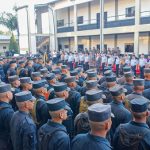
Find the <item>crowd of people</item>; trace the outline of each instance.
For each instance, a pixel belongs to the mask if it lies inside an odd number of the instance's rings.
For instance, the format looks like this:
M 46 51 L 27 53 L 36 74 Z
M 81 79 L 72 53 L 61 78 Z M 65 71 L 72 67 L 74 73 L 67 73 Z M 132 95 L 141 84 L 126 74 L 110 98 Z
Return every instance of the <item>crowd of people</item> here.
M 55 52 L 42 55 L 39 54 L 31 56 L 6 57 L 0 58 L 0 73 L 1 77 L 0 84 L 0 150 L 84 150 L 82 149 L 91 150 L 150 150 L 150 115 L 149 111 L 150 95 L 150 57 L 146 58 L 143 53 L 138 59 L 134 54 L 130 55 L 104 54 L 96 53 L 92 52 L 88 53 L 82 53 L 63 52 L 59 53 Z

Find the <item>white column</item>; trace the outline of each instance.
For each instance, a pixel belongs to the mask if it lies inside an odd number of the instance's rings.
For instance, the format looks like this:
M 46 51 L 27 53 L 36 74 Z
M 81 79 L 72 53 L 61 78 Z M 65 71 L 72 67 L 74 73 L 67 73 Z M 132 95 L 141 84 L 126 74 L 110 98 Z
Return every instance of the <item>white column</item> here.
M 77 30 L 77 6 L 74 2 L 74 51 L 77 51 L 78 49 L 78 43 Z
M 139 55 L 139 31 L 138 27 L 140 23 L 140 19 L 141 5 L 141 0 L 135 0 L 135 25 L 134 40 L 134 53 L 137 55 Z
M 104 49 L 104 37 L 103 33 L 104 25 L 104 0 L 100 0 L 100 51 L 101 53 Z

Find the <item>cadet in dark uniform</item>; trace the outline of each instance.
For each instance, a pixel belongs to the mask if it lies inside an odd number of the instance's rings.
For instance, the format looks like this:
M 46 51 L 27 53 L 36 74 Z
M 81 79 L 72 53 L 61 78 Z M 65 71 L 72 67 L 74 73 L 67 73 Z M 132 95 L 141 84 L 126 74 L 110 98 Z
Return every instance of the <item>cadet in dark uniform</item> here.
M 75 89 L 77 85 L 75 76 L 69 76 L 71 77 L 67 77 L 66 76 L 65 81 L 70 89 L 69 94 L 69 96 L 66 100 L 69 104 L 72 110 L 74 115 L 73 116 L 74 119 L 75 117 L 79 112 L 79 109 L 81 97 L 80 93 L 75 90 Z
M 25 68 L 25 62 L 23 61 L 19 61 L 19 66 L 17 68 L 17 75 L 20 77 L 26 77 L 28 74 L 27 70 Z
M 36 99 L 34 106 L 34 108 L 32 112 L 32 116 L 34 121 L 36 124 L 38 128 L 44 124 L 45 123 L 46 123 L 49 118 L 49 114 L 47 109 L 46 98 L 45 100 L 45 95 L 47 92 L 47 88 L 45 82 L 45 80 L 39 80 L 41 81 L 37 81 L 33 82 L 33 89 Z
M 125 99 L 125 94 L 126 90 L 122 87 L 120 85 L 116 85 L 115 87 L 109 89 L 113 97 L 113 100 L 110 105 L 111 105 L 111 110 L 115 117 L 113 118 L 112 119 L 111 133 L 111 137 L 113 137 L 114 134 L 116 129 L 120 124 L 124 123 L 128 123 L 131 119 L 131 113 L 124 107 L 123 103 Z
M 145 86 L 144 84 L 145 89 L 149 89 L 150 87 L 150 68 L 144 68 L 144 72 L 145 80 Z
M 131 105 L 131 109 L 133 117 L 133 121 L 130 122 L 125 124 L 121 124 L 118 128 L 115 133 L 113 142 L 115 150 L 124 150 L 122 149 L 131 150 L 149 150 L 150 148 L 150 130 L 147 124 L 146 123 L 146 119 L 148 116 L 149 115 L 148 110 L 148 103 L 147 99 L 141 98 L 136 98 L 131 101 L 130 100 Z
M 34 72 L 33 64 L 33 60 L 31 59 L 30 58 L 27 62 L 27 64 L 26 68 L 28 71 L 28 77 L 31 77 L 32 72 Z
M 48 83 L 48 88 L 47 88 L 49 95 L 49 99 L 50 99 L 54 98 L 55 94 L 54 89 L 54 87 L 53 87 L 56 82 L 55 74 L 53 73 L 51 73 L 47 75 L 46 78 L 46 79 Z
M 35 98 L 32 96 L 31 92 L 27 91 L 23 92 L 21 92 L 16 94 L 15 97 L 19 110 L 20 111 L 15 112 L 11 120 L 10 124 L 11 134 L 11 138 L 14 150 L 36 150 L 36 146 L 37 142 L 36 137 L 36 126 L 33 121 L 30 115 L 30 111 L 33 109 L 34 105 Z
M 89 133 L 85 134 L 80 134 L 75 137 L 72 142 L 71 146 L 72 150 L 84 150 L 82 149 L 89 150 L 110 150 L 112 149 L 110 145 L 110 144 L 106 138 L 106 135 L 109 130 L 110 130 L 111 126 L 111 107 L 110 105 L 98 104 L 94 104 L 88 108 L 88 116 L 91 130 Z
M 56 80 L 59 81 L 61 80 L 61 69 L 56 69 L 52 71 L 56 76 Z
M 16 69 L 17 65 L 15 60 L 11 61 L 10 61 L 9 65 L 9 69 L 7 71 L 7 77 L 15 75 L 17 75 Z
M 87 80 L 97 80 L 97 72 L 92 69 L 91 71 L 87 71 Z
M 122 86 L 128 91 L 124 94 L 128 95 L 132 93 L 133 91 L 133 76 L 131 72 L 128 72 L 124 74 L 125 80 L 125 84 Z
M 82 112 L 80 113 L 76 116 L 74 121 L 75 135 L 83 133 L 88 133 L 90 130 L 89 122 L 88 120 L 88 116 L 87 112 Z M 99 103 L 103 103 L 102 95 L 102 91 L 97 89 L 98 90 L 94 89 L 92 90 L 88 90 L 86 93 L 85 100 L 87 104 L 87 106 L 91 106 L 92 104 Z
M 122 77 L 117 80 L 117 83 L 123 85 L 125 83 L 125 79 L 123 75 Z M 123 67 L 123 73 L 125 74 L 127 72 L 131 72 L 131 67 L 127 66 L 125 67 Z
M 33 82 L 30 77 L 22 77 L 21 79 L 20 77 L 21 89 L 23 91 L 29 91 L 33 88 L 32 87 Z
M 68 66 L 66 65 L 62 65 L 61 68 L 62 69 L 61 72 L 62 70 L 61 79 L 58 81 L 62 82 L 65 82 L 65 78 L 68 76 L 69 76 Z
M 48 69 L 47 68 L 44 68 L 40 69 L 41 74 L 43 79 L 45 79 L 45 77 L 46 77 L 48 73 Z
M 13 98 L 11 102 L 9 103 L 11 104 L 13 109 L 14 109 L 14 111 L 18 110 L 18 108 L 16 104 L 15 98 L 15 94 L 21 91 L 20 88 L 20 80 L 18 76 L 16 75 L 8 77 L 9 82 L 11 85 L 11 90 L 13 94 Z
M 63 122 L 63 125 L 66 127 L 67 131 L 68 132 L 70 137 L 72 138 L 74 134 L 73 119 L 73 112 L 70 107 L 69 103 L 66 101 L 69 96 L 69 92 L 70 90 L 67 86 L 67 84 L 62 82 L 59 82 L 55 84 L 54 87 L 55 95 L 59 98 L 64 98 L 66 103 L 66 105 L 71 109 L 68 109 L 68 114 L 67 112 L 68 118 L 68 119 Z
M 11 86 L 8 84 L 1 84 L 0 87 L 0 149 L 3 150 L 12 150 L 12 147 L 10 135 L 10 126 L 9 126 L 11 118 L 12 118 L 14 112 L 11 105 L 8 103 L 12 100 L 13 96 L 12 92 L 11 91 Z
M 135 79 L 133 80 L 133 84 L 134 88 L 133 86 L 133 92 L 130 94 L 126 96 L 127 100 L 131 101 L 132 100 L 135 98 L 143 97 L 142 92 L 143 94 L 144 88 L 144 81 L 145 83 L 144 79 Z
M 111 88 L 116 86 L 117 85 L 116 80 L 116 76 L 108 76 L 106 77 L 107 87 L 103 88 L 100 88 L 103 92 L 106 97 L 103 102 L 105 103 L 109 103 L 112 102 L 113 99 L 111 94 L 109 90 Z
M 41 127 L 40 128 L 38 132 L 39 146 L 39 150 L 70 150 L 70 140 L 65 127 L 62 124 L 63 121 L 67 119 L 67 106 L 65 100 L 62 98 L 55 98 L 48 101 L 47 102 L 48 110 L 50 114 L 52 119 L 51 120 L 47 120 L 49 121 Z
M 33 81 L 38 81 L 42 79 L 41 77 L 42 77 L 41 73 L 39 72 L 32 72 L 31 77 Z

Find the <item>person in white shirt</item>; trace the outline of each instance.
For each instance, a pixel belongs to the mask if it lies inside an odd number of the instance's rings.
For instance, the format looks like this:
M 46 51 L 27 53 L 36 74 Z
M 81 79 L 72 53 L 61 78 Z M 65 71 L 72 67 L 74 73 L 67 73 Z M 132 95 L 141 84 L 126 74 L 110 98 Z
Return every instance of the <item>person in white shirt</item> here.
M 84 54 L 82 53 L 78 55 L 80 56 L 79 57 L 80 65 L 83 65 L 84 63 Z
M 114 60 L 112 56 L 113 55 L 109 55 L 108 58 L 108 66 L 112 66 L 114 62 Z
M 104 69 L 107 63 L 107 59 L 106 54 L 103 54 L 101 58 L 102 58 L 102 70 L 104 76 Z
M 67 64 L 68 58 L 68 54 L 69 53 L 65 52 L 64 59 L 66 66 Z
M 75 62 L 75 66 L 78 67 L 79 62 L 79 58 L 78 53 L 75 53 L 74 58 Z
M 141 54 L 141 56 L 139 60 L 140 70 L 140 78 L 144 78 L 144 69 L 147 62 L 147 61 L 144 56 L 144 54 Z
M 73 53 L 69 53 L 68 60 L 68 64 L 70 68 L 70 72 L 71 71 L 73 70 L 73 66 L 74 58 L 72 54 Z
M 119 77 L 119 67 L 120 61 L 119 56 L 116 56 L 115 59 L 114 64 L 115 62 L 116 68 L 116 76 Z
M 136 76 L 136 69 L 137 61 L 134 54 L 133 56 L 132 54 L 131 63 L 130 62 L 132 70 L 133 71 L 135 76 Z
M 84 69 L 85 71 L 89 69 L 89 55 L 90 54 L 86 53 L 84 59 Z

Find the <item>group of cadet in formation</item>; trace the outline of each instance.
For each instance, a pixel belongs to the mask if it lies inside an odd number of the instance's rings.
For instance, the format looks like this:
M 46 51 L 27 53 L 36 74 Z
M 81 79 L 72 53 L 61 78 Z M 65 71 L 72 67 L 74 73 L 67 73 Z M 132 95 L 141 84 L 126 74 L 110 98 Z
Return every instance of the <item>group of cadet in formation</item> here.
M 73 65 L 75 60 L 69 61 L 63 60 L 63 56 L 55 61 L 55 56 L 52 58 L 53 62 L 49 57 L 45 62 L 42 56 L 36 55 L 33 57 L 21 56 L 9 58 L 0 58 L 0 73 L 1 77 L 0 86 L 0 150 L 85 150 L 150 150 L 150 119 L 149 115 L 150 89 L 150 67 L 144 65 L 143 70 L 143 78 L 139 78 L 135 76 L 132 65 L 126 64 L 123 67 L 123 73 L 117 77 L 115 72 L 113 72 L 112 67 L 113 64 L 103 66 L 102 70 L 97 70 L 97 66 L 86 62 L 79 61 Z M 83 60 L 87 60 L 85 56 Z

